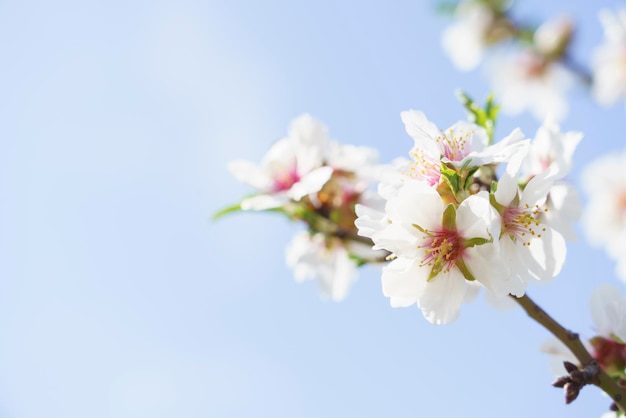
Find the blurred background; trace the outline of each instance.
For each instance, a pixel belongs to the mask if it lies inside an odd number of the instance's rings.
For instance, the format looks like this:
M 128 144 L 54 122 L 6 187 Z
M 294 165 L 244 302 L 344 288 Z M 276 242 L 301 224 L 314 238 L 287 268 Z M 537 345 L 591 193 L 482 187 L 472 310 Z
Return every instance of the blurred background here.
M 460 319 L 446 327 L 431 326 L 416 308 L 392 309 L 381 291 L 379 270 L 365 267 L 348 298 L 340 304 L 321 300 L 315 283 L 296 284 L 284 262 L 284 248 L 299 227 L 271 214 L 241 213 L 213 222 L 211 216 L 251 191 L 228 174 L 226 164 L 237 157 L 258 161 L 295 117 L 306 111 L 325 122 L 334 140 L 379 148 L 382 162 L 405 155 L 412 144 L 399 118 L 401 110 L 422 109 L 440 128 L 466 117 L 453 92 L 459 87 L 482 102 L 490 88 L 482 72 L 458 73 L 440 46 L 440 36 L 450 19 L 435 13 L 435 1 L 191 1 L 29 1 L 0 3 L 0 382 L 0 417 L 21 418 L 60 417 L 294 417 L 403 416 L 426 417 L 594 417 L 607 411 L 610 401 L 595 388 L 586 388 L 572 405 L 565 406 L 561 390 L 550 387 L 549 358 L 538 349 L 550 335 L 519 310 L 497 311 L 481 297 L 463 308 Z M 582 238 L 569 246 L 568 261 L 561 275 L 547 286 L 531 286 L 527 293 L 565 325 L 587 336 L 594 335 L 588 308 L 591 289 L 603 282 L 617 283 L 612 262 L 600 250 L 589 247 Z M 624 106 L 607 109 L 595 105 L 584 88 L 570 94 L 570 113 L 561 128 L 586 133 L 576 153 L 572 180 L 578 184 L 585 163 L 624 146 Z M 611 1 L 566 3 L 527 0 L 516 5 L 516 16 L 538 21 L 566 13 L 576 21 L 575 58 L 587 64 L 593 48 L 603 37 L 596 10 L 619 5 Z M 496 136 L 502 137 L 518 126 L 531 138 L 540 124 L 530 114 L 500 118 Z

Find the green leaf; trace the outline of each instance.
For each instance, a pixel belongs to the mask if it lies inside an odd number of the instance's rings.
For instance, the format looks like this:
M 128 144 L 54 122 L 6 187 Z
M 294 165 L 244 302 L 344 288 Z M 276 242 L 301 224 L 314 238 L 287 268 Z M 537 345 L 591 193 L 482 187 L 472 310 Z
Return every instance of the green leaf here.
M 218 212 L 213 215 L 212 220 L 215 221 L 226 215 L 237 212 L 242 210 L 241 205 L 239 202 L 238 204 L 232 205 L 223 209 L 219 210 Z
M 463 91 L 457 91 L 457 97 L 469 113 L 469 120 L 479 126 L 484 127 L 489 139 L 489 144 L 493 143 L 493 134 L 496 120 L 500 107 L 494 103 L 494 99 L 491 93 L 487 98 L 484 108 L 479 107 L 472 98 Z

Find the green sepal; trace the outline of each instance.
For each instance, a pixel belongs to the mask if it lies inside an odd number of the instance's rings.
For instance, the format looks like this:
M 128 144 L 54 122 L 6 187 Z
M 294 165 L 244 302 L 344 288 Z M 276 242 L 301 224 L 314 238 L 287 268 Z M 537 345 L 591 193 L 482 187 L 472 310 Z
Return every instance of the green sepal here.
M 241 204 L 242 203 L 237 203 L 239 204 L 232 205 L 222 209 L 217 212 L 212 216 L 212 220 L 215 221 L 226 215 L 237 212 L 242 211 Z
M 488 238 L 490 239 L 477 237 L 476 238 L 466 239 L 463 240 L 463 247 L 465 248 L 469 248 L 473 247 L 477 245 L 482 245 L 493 242 L 493 238 Z
M 498 213 L 502 214 L 505 210 L 505 206 L 502 205 L 497 202 L 495 198 L 495 190 L 493 190 L 489 195 L 489 201 L 492 207 L 495 208 Z M 494 189 L 494 188 L 493 184 L 496 183 L 495 181 L 494 183 L 492 183 L 492 189 Z M 494 187 L 497 188 L 497 185 Z
M 440 172 L 454 194 L 458 193 L 460 189 L 460 185 L 461 179 L 458 173 L 454 170 L 442 163 Z
M 443 213 L 442 221 L 442 225 L 444 229 L 451 231 L 456 230 L 456 207 L 452 204 L 448 204 Z
M 470 169 L 469 169 L 465 175 L 465 180 L 463 185 L 463 189 L 466 190 L 473 184 L 474 178 L 475 173 L 481 168 L 479 167 L 474 167 Z
M 475 281 L 476 279 L 466 265 L 462 257 L 459 257 L 456 261 L 455 263 L 456 267 L 460 270 L 466 280 L 471 281 Z
M 429 282 L 435 278 L 443 269 L 444 265 L 440 262 L 439 263 L 435 263 L 427 279 L 428 283 Z

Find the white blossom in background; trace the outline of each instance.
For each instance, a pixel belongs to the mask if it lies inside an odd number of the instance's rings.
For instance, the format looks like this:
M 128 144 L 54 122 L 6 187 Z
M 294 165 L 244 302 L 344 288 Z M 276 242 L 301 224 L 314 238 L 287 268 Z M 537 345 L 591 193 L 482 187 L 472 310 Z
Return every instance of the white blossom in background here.
M 589 164 L 584 170 L 582 177 L 583 187 L 590 200 L 583 215 L 583 225 L 590 244 L 604 248 L 608 255 L 617 262 L 617 276 L 626 281 L 626 182 L 621 174 L 626 166 L 626 150 L 619 153 L 613 153 L 599 158 Z
M 372 148 L 341 144 L 328 138 L 326 127 L 309 115 L 303 115 L 292 121 L 287 137 L 276 142 L 259 165 L 243 160 L 232 162 L 229 166 L 232 173 L 241 181 L 255 188 L 257 193 L 239 203 L 242 210 L 258 210 L 279 209 L 291 219 L 303 222 L 309 229 L 296 235 L 286 249 L 286 263 L 293 269 L 296 281 L 316 280 L 323 296 L 336 301 L 344 299 L 357 276 L 357 266 L 365 262 L 372 263 L 384 259 L 388 252 L 371 249 L 371 242 L 357 235 L 355 205 L 362 203 L 374 208 L 383 206 L 384 200 L 370 190 L 380 177 L 383 167 L 378 165 L 378 153 Z
M 454 65 L 460 70 L 467 71 L 475 69 L 481 62 L 484 56 L 488 43 L 488 34 L 494 22 L 494 15 L 492 10 L 487 6 L 475 1 L 464 1 L 457 6 L 455 12 L 455 22 L 444 30 L 442 37 L 442 46 L 451 59 Z
M 516 53 L 494 56 L 489 66 L 490 77 L 495 96 L 499 98 L 503 113 L 514 115 L 528 110 L 539 120 L 543 120 L 549 116 L 559 121 L 566 116 L 568 109 L 566 94 L 575 84 L 575 78 L 571 71 L 556 61 L 548 61 L 542 55 L 530 50 L 526 50 Z
M 335 301 L 341 301 L 346 297 L 353 283 L 357 277 L 357 267 L 343 241 L 335 237 L 328 237 L 320 233 L 311 233 L 307 231 L 302 231 L 296 234 L 286 249 L 286 264 L 293 269 L 296 281 L 301 282 L 309 280 L 316 280 L 320 289 L 321 295 Z M 371 251 L 368 246 L 362 251 Z
M 611 105 L 618 101 L 626 98 L 626 8 L 622 8 L 614 12 L 606 9 L 599 12 L 599 18 L 604 30 L 605 42 L 596 48 L 594 52 L 592 61 L 593 83 L 593 93 L 596 100 L 603 105 Z
M 302 115 L 292 122 L 287 137 L 279 140 L 272 146 L 259 165 L 245 160 L 232 161 L 229 165 L 229 170 L 238 180 L 251 186 L 259 192 L 256 196 L 243 200 L 241 204 L 242 210 L 262 210 L 280 207 L 291 199 L 297 201 L 309 194 L 317 193 L 330 178 L 333 172 L 332 168 L 324 165 L 324 159 L 328 151 L 328 138 L 325 126 L 308 115 Z

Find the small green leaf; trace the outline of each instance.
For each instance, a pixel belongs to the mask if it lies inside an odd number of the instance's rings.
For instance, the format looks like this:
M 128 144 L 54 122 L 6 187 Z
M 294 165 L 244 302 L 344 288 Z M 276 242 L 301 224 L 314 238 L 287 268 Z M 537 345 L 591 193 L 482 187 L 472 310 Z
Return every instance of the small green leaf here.
M 222 209 L 213 215 L 212 220 L 215 221 L 228 214 L 234 213 L 242 210 L 241 205 L 239 202 L 238 204 L 232 205 L 223 209 Z

